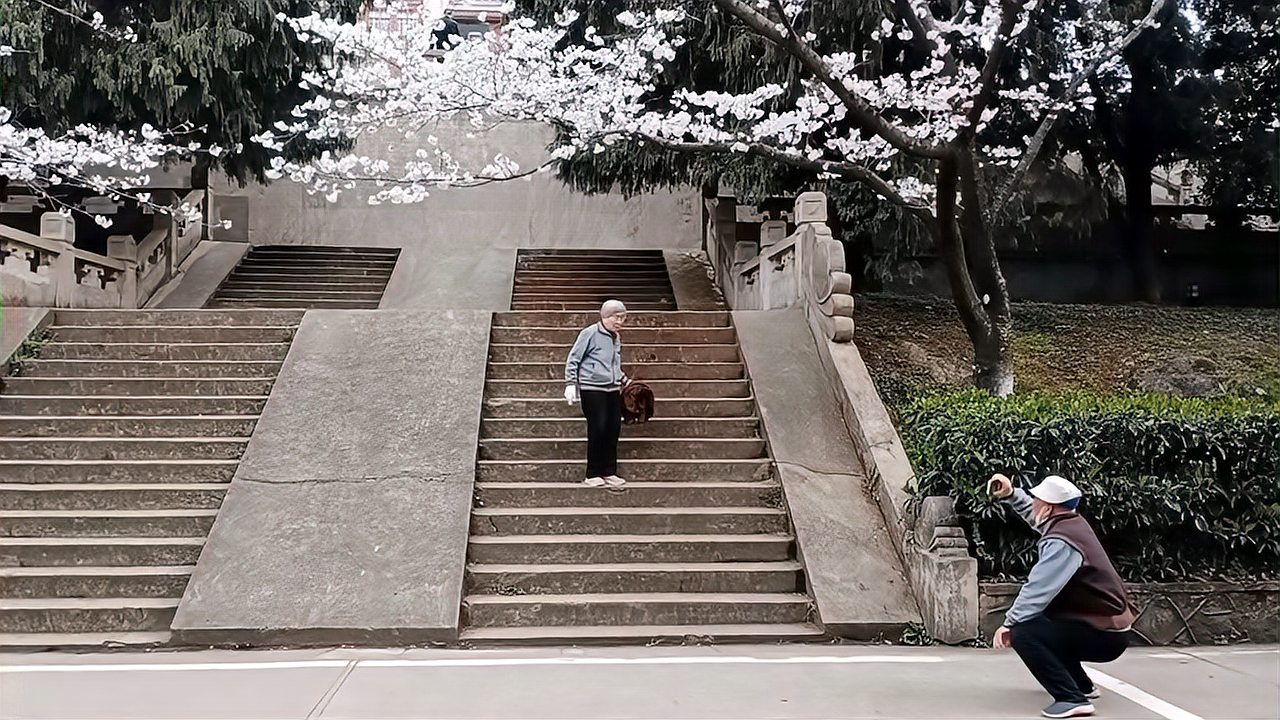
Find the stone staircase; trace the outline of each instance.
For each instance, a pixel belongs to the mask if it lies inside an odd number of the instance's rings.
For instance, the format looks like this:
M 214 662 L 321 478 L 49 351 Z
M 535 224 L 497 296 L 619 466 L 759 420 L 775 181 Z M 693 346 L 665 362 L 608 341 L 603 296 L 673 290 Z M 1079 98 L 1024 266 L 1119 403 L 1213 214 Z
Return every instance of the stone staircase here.
M 221 285 L 206 305 L 211 308 L 240 308 L 245 307 L 343 309 L 376 309 L 399 257 L 399 249 L 302 245 L 254 246 Z
M 579 408 L 562 399 L 564 359 L 579 329 L 599 319 L 597 312 L 536 310 L 497 313 L 492 329 L 463 609 L 464 641 L 474 643 L 635 643 L 708 638 L 723 641 L 807 640 L 823 636 L 811 620 L 811 607 L 780 485 L 775 478 L 729 312 L 631 311 L 624 337 L 624 367 L 656 392 L 655 418 L 647 424 L 623 427 L 619 471 L 629 482 L 620 490 L 584 486 L 585 429 Z M 653 275 L 651 253 L 542 253 L 517 271 L 515 308 L 555 304 L 558 291 L 541 284 L 549 266 L 589 268 L 595 280 L 568 303 L 597 310 L 601 300 L 618 295 L 633 309 L 636 305 L 675 306 L 664 268 L 657 286 L 625 285 L 630 291 L 612 294 L 613 280 L 640 264 Z
M 662 250 L 521 250 L 518 256 L 512 298 L 512 310 L 597 310 L 604 301 L 611 298 L 621 300 L 633 311 L 676 310 L 676 304 Z
M 52 340 L 14 376 L 5 378 L 0 400 L 0 649 L 162 644 L 167 641 L 170 622 L 303 313 L 283 310 L 188 310 L 154 311 L 58 310 L 51 328 Z

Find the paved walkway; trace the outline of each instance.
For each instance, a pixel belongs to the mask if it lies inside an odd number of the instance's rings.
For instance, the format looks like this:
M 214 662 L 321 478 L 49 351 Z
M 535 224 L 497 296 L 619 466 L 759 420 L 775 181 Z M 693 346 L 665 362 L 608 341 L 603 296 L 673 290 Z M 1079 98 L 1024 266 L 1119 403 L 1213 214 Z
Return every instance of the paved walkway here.
M 851 646 L 730 646 L 627 649 L 550 649 L 507 651 L 424 650 L 216 651 L 141 654 L 0 656 L 0 719 L 145 719 L 466 718 L 756 719 L 769 718 L 1034 718 L 1047 699 L 1009 651 Z M 1137 649 L 1094 674 L 1105 695 L 1097 703 L 1099 717 L 1180 720 L 1275 719 L 1280 711 L 1280 647 L 1248 647 L 1188 649 Z

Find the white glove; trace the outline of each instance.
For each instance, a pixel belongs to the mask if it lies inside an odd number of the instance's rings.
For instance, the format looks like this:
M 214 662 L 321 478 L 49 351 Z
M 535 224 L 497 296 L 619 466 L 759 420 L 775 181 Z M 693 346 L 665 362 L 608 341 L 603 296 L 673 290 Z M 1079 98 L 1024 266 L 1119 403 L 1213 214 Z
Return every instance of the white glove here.
M 579 401 L 579 396 L 577 387 L 573 385 L 566 385 L 564 393 L 564 398 L 568 404 L 572 405 Z

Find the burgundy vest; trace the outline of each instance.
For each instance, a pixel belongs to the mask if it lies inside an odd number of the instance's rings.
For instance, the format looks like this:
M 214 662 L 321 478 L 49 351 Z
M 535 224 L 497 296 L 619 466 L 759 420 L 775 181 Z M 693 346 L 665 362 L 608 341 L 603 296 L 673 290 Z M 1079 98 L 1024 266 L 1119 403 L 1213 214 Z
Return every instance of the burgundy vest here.
M 1131 626 L 1135 618 L 1126 588 L 1088 522 L 1078 514 L 1071 512 L 1056 515 L 1047 520 L 1043 538 L 1056 538 L 1066 543 L 1082 555 L 1082 565 L 1048 606 L 1045 612 L 1047 617 L 1081 620 L 1101 630 L 1124 630 Z

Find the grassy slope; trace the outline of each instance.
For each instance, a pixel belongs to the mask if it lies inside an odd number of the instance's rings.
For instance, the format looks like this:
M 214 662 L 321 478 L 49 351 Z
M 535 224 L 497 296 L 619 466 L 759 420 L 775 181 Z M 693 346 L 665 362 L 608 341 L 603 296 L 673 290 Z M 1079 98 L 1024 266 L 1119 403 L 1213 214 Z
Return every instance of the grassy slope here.
M 1135 305 L 1058 305 L 1019 302 L 1014 309 L 1013 349 L 1017 390 L 1084 390 L 1108 392 L 1133 389 L 1139 372 L 1164 366 L 1174 358 L 1205 358 L 1215 366 L 1211 373 L 1219 378 L 1227 392 L 1280 399 L 1280 312 L 1274 309 L 1178 308 Z M 973 352 L 951 303 L 944 299 L 927 300 L 876 295 L 859 296 L 855 320 L 855 340 L 878 384 L 891 392 L 906 385 L 939 390 L 968 386 Z

